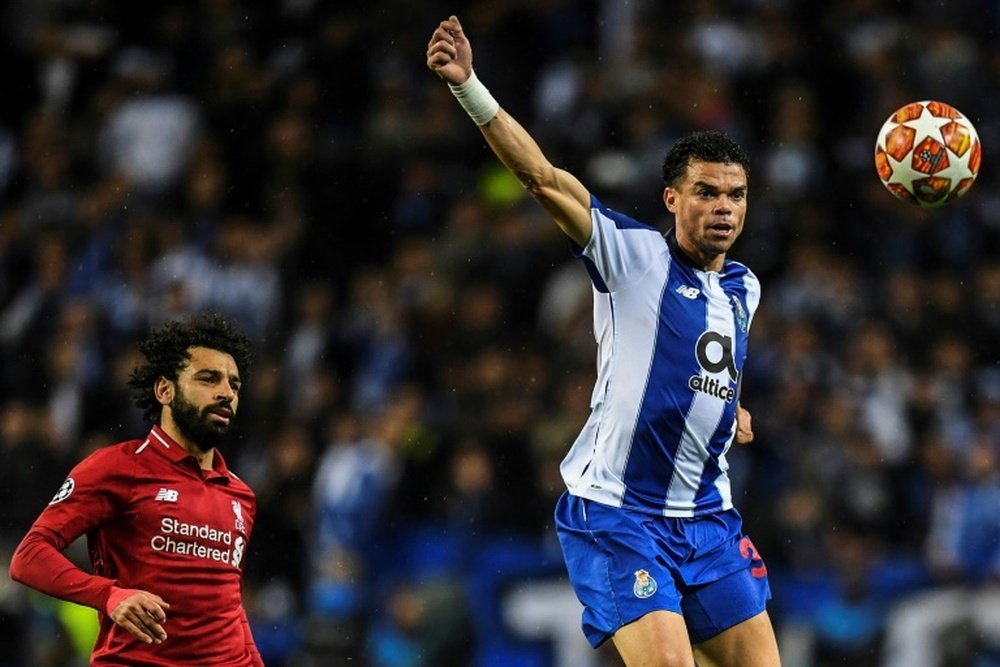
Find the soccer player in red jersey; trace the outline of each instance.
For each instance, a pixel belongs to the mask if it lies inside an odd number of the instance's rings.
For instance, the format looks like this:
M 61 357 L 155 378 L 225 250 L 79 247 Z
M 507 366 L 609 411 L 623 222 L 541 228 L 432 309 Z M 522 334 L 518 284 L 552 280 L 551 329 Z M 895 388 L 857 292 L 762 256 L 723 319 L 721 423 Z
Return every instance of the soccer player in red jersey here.
M 77 464 L 17 548 L 10 565 L 10 577 L 44 593 L 99 610 L 100 629 L 90 664 L 109 665 L 248 667 L 262 665 L 242 602 L 242 573 L 256 509 L 254 492 L 228 469 L 216 447 L 224 440 L 237 411 L 243 374 L 248 371 L 252 356 L 248 339 L 221 315 L 210 314 L 164 324 L 139 345 L 147 363 L 134 370 L 129 380 L 133 400 L 153 426 L 146 437 L 101 448 Z M 78 568 L 61 552 L 79 536 L 86 534 L 93 573 Z

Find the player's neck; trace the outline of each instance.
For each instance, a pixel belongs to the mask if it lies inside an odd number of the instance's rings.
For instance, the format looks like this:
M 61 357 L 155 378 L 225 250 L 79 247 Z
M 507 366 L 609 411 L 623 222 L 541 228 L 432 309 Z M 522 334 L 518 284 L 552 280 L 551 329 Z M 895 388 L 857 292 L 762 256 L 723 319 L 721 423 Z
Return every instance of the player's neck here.
M 693 243 L 686 239 L 679 236 L 677 238 L 679 250 L 686 255 L 696 267 L 704 271 L 712 271 L 716 272 L 721 271 L 724 265 L 725 254 L 718 254 L 710 255 L 704 252 Z
M 726 253 L 709 253 L 701 248 L 689 238 L 681 234 L 679 229 L 675 227 L 664 235 L 669 245 L 680 253 L 682 259 L 690 266 L 701 271 L 721 271 L 726 261 Z
M 213 470 L 214 456 L 215 449 L 211 447 L 208 451 L 204 451 L 195 445 L 183 444 L 184 449 L 198 461 L 199 467 L 203 470 Z
M 165 413 L 161 419 L 160 428 L 175 442 L 185 451 L 196 459 L 201 469 L 206 470 L 213 470 L 214 456 L 215 449 L 211 448 L 206 451 L 193 442 L 190 438 L 186 437 L 173 420 Z

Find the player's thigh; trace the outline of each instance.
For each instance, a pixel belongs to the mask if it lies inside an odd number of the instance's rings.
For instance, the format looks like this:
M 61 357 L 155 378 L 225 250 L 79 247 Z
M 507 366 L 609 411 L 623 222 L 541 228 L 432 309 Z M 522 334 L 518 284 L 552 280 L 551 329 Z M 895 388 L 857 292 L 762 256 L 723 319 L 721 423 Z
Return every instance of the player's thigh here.
M 682 616 L 675 612 L 660 610 L 648 613 L 634 621 L 618 629 L 613 636 L 614 643 L 627 667 L 695 667 L 694 659 L 686 627 Z
M 779 667 L 780 663 L 776 638 L 769 616 L 766 611 L 742 622 L 695 646 L 694 651 L 699 667 Z

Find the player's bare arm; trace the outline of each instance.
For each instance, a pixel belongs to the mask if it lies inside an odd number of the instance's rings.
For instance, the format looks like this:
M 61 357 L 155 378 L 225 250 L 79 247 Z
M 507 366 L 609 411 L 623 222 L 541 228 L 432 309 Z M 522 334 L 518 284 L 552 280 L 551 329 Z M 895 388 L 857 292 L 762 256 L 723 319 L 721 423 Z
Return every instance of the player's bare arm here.
M 500 107 L 493 118 L 484 120 L 480 128 L 487 141 L 500 160 L 546 210 L 564 233 L 581 246 L 589 241 L 592 229 L 590 214 L 590 194 L 580 181 L 570 173 L 551 164 L 529 133 L 507 112 Z M 453 16 L 439 24 L 428 43 L 427 66 L 452 86 L 464 85 L 473 74 L 471 46 L 457 17 Z

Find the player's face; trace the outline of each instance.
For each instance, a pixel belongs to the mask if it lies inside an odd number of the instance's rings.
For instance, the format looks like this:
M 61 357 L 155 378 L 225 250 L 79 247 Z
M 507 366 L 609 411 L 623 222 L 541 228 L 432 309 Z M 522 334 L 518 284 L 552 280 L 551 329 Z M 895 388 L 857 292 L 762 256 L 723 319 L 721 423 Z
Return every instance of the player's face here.
M 193 347 L 190 351 L 190 360 L 187 366 L 179 373 L 174 396 L 170 404 L 173 419 L 180 431 L 191 441 L 205 452 L 218 445 L 228 433 L 237 410 L 241 383 L 235 361 L 230 354 L 202 347 Z
M 676 187 L 667 187 L 664 192 L 664 204 L 674 214 L 678 242 L 683 249 L 707 269 L 719 270 L 727 252 L 742 232 L 747 208 L 747 177 L 742 165 L 693 161 L 688 166 L 683 181 Z

